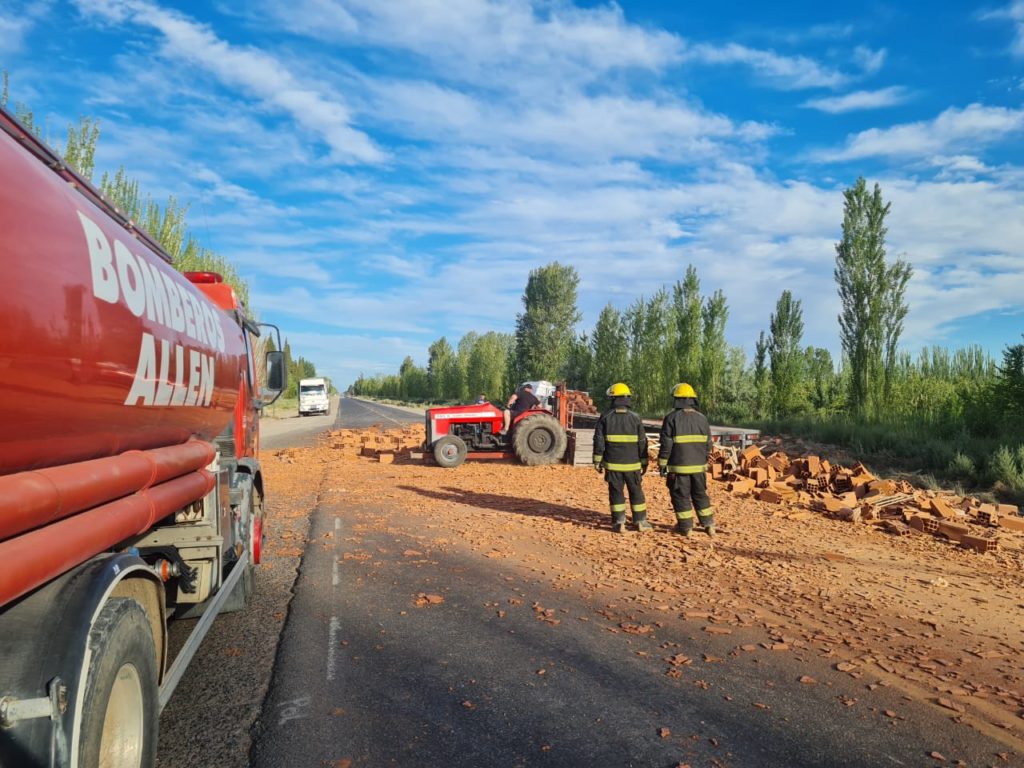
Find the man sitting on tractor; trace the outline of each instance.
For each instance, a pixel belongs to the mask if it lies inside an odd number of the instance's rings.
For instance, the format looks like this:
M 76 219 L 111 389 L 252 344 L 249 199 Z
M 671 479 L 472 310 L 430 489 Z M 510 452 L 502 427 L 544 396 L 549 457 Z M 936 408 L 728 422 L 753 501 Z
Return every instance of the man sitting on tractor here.
M 522 387 L 510 396 L 503 414 L 503 427 L 500 434 L 504 435 L 508 433 L 511 424 L 513 420 L 518 414 L 535 407 L 539 404 L 539 400 L 533 393 L 533 388 L 531 384 L 525 383 Z

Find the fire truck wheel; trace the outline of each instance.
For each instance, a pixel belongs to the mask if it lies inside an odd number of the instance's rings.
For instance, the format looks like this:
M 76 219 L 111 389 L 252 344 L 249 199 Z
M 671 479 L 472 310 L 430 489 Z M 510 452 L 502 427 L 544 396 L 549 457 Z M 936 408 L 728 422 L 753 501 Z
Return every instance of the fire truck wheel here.
M 139 602 L 129 598 L 110 598 L 103 607 L 89 634 L 90 661 L 82 707 L 79 765 L 108 767 L 113 768 L 148 768 L 155 765 L 159 712 L 156 651 L 149 619 Z
M 513 439 L 513 447 L 516 457 L 524 464 L 531 466 L 551 464 L 561 460 L 565 453 L 567 445 L 567 437 L 563 428 L 554 417 L 542 413 L 524 418 L 515 428 Z
M 438 439 L 434 445 L 433 454 L 436 462 L 439 466 L 447 468 L 453 468 L 458 466 L 465 461 L 467 451 L 467 447 L 465 442 L 459 437 L 452 435 L 445 435 Z

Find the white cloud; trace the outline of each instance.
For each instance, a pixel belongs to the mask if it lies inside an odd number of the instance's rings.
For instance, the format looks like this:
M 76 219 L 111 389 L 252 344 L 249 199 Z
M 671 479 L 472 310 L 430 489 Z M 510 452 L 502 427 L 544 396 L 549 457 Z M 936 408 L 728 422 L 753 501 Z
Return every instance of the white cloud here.
M 327 92 L 322 86 L 295 78 L 283 61 L 254 48 L 234 46 L 216 36 L 209 28 L 173 11 L 169 11 L 144 0 L 76 0 L 82 12 L 120 23 L 129 22 L 156 30 L 163 36 L 164 54 L 176 61 L 188 61 L 210 72 L 227 86 L 240 88 L 246 93 L 287 114 L 299 124 L 316 133 L 330 146 L 335 159 L 341 162 L 381 162 L 386 156 L 365 133 L 352 127 L 349 110 L 339 95 Z
M 978 17 L 984 20 L 1010 20 L 1014 30 L 1014 39 L 1010 51 L 1015 56 L 1024 56 L 1024 0 L 1017 0 L 1002 8 L 981 13 Z
M 331 42 L 349 42 L 409 51 L 440 68 L 449 79 L 495 86 L 509 69 L 519 73 L 532 72 L 535 77 L 548 76 L 551 83 L 596 81 L 609 71 L 624 68 L 660 69 L 676 60 L 681 45 L 678 37 L 660 30 L 647 30 L 626 21 L 619 5 L 583 9 L 559 0 L 538 7 L 520 0 L 410 0 L 297 0 L 284 6 L 272 0 L 263 7 L 289 30 Z
M 0 15 L 0 54 L 9 55 L 17 53 L 22 47 L 25 35 L 32 25 L 30 20 L 23 17 L 15 18 Z
M 848 138 L 845 148 L 816 152 L 817 159 L 825 161 L 844 161 L 875 157 L 917 158 L 946 153 L 965 145 L 975 147 L 998 142 L 1010 135 L 1024 130 L 1024 109 L 1017 110 L 1000 107 L 989 107 L 979 104 L 972 104 L 962 109 L 950 107 L 933 120 L 910 123 L 884 129 L 872 128 Z
M 18 53 L 23 49 L 26 37 L 41 19 L 45 18 L 51 9 L 54 0 L 42 0 L 26 3 L 15 0 L 7 0 L 0 12 L 0 55 L 8 56 Z
M 903 86 L 893 86 L 873 91 L 860 90 L 838 96 L 825 97 L 813 99 L 804 102 L 801 106 L 833 114 L 841 114 L 850 112 L 882 108 L 896 105 L 906 102 L 910 96 L 908 92 Z
M 856 64 L 867 74 L 874 74 L 878 72 L 884 64 L 887 54 L 886 49 L 873 50 L 865 46 L 855 46 L 853 58 Z
M 824 67 L 806 56 L 784 56 L 769 50 L 754 49 L 737 43 L 730 43 L 723 46 L 716 46 L 701 43 L 688 46 L 683 55 L 684 59 L 705 64 L 742 64 L 748 66 L 769 84 L 784 90 L 795 90 L 820 87 L 837 88 L 846 83 L 849 78 L 840 72 Z

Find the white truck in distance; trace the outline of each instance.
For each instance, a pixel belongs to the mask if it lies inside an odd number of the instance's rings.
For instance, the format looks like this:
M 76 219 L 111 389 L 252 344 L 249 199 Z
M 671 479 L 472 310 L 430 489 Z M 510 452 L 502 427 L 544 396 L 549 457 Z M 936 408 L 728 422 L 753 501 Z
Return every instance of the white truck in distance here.
M 299 416 L 313 414 L 329 414 L 329 396 L 327 379 L 322 378 L 309 378 L 299 380 L 298 401 Z

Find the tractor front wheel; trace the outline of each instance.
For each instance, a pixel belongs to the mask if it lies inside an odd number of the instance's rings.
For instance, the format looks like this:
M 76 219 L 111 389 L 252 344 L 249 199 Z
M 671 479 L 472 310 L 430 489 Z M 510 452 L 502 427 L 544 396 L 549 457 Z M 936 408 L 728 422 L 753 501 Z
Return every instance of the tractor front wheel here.
M 436 441 L 434 445 L 433 454 L 436 462 L 439 466 L 447 468 L 453 468 L 458 466 L 465 461 L 468 448 L 465 442 L 459 437 L 452 435 L 444 435 Z
M 563 458 L 567 445 L 567 436 L 561 424 L 552 416 L 544 414 L 537 414 L 526 417 L 516 425 L 513 436 L 513 449 L 517 458 L 525 465 L 534 466 L 556 463 Z

